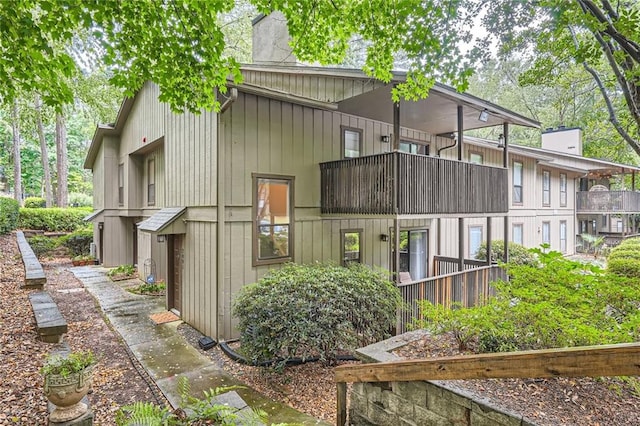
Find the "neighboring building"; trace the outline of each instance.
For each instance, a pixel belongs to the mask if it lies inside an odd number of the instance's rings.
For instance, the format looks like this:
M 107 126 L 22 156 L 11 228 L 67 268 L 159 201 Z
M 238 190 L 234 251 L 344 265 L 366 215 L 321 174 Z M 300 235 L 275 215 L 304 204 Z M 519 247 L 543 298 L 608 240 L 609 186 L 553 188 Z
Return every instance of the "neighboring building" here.
M 531 247 L 548 240 L 553 248 L 574 253 L 576 181 L 591 169 L 594 161 L 533 148 L 508 146 L 509 125 L 539 127 L 537 122 L 483 100 L 437 84 L 425 101 L 392 103 L 391 88 L 406 77 L 396 72 L 390 84 L 381 83 L 356 70 L 274 65 L 266 59 L 267 42 L 259 50 L 263 63 L 243 66 L 244 83 L 230 86 L 229 97 L 219 96 L 222 111 L 176 114 L 158 100 L 159 88 L 148 82 L 134 97 L 124 101 L 114 124 L 97 127 L 84 164 L 93 171 L 95 212 L 87 218 L 93 222 L 98 257 L 104 266 L 135 263 L 143 277 L 151 274 L 167 283 L 167 306 L 203 333 L 219 339 L 235 337 L 235 321 L 230 314 L 233 298 L 240 288 L 285 262 L 354 261 L 390 270 L 398 282 L 422 280 L 440 271 L 438 256 L 450 257 L 460 270 L 464 259 L 471 257 L 489 232 L 495 240 L 505 234 Z M 497 125 L 506 139 L 504 146 L 464 136 L 465 131 Z M 277 23 L 265 18 L 254 22 L 256 28 L 276 32 Z M 287 57 L 281 45 L 274 45 L 280 58 Z

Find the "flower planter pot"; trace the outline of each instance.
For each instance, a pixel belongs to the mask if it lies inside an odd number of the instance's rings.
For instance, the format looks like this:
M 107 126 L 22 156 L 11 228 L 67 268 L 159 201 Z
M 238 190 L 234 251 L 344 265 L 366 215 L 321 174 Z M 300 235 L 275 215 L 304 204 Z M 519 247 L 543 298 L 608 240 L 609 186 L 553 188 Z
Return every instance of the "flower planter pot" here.
M 86 413 L 88 408 L 87 405 L 81 402 L 82 398 L 87 394 L 91 386 L 93 375 L 93 365 L 78 373 L 73 373 L 67 376 L 57 375 L 49 375 L 45 376 L 44 393 L 48 400 L 57 407 L 53 410 L 49 417 L 50 422 L 60 423 L 69 421 L 80 417 Z

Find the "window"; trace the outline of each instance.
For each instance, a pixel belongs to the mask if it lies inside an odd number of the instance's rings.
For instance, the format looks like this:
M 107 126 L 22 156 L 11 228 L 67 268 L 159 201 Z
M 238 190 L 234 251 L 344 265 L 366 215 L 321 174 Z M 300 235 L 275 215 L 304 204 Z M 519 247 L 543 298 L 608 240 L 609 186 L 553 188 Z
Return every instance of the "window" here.
M 343 266 L 347 266 L 348 263 L 362 263 L 362 232 L 361 228 L 356 230 L 342 230 L 342 260 Z
M 545 244 L 550 244 L 551 240 L 550 239 L 550 222 L 542 222 L 542 243 Z
M 148 181 L 147 194 L 147 205 L 151 206 L 155 205 L 155 159 L 149 159 L 147 163 L 147 177 Z
M 567 175 L 564 173 L 560 173 L 560 206 L 563 207 L 567 206 Z
M 261 175 L 253 174 L 254 204 L 254 216 L 255 220 L 254 229 L 254 266 L 264 264 L 279 263 L 289 261 L 293 258 L 293 208 L 294 178 L 289 176 Z
M 602 224 L 603 230 L 607 228 L 608 226 L 608 215 L 602 215 Z
M 428 232 L 425 228 L 421 230 L 406 230 L 400 232 L 400 265 L 398 270 L 400 275 L 400 282 L 417 281 L 428 277 Z
M 513 204 L 523 204 L 523 163 L 515 161 L 513 163 Z
M 118 167 L 118 202 L 119 206 L 123 206 L 124 204 L 124 163 L 120 163 Z
M 623 231 L 623 222 L 622 220 L 618 220 L 617 223 L 617 231 L 618 233 L 622 233 Z
M 410 141 L 405 140 L 401 140 L 399 146 L 399 151 L 404 152 L 423 155 L 429 155 L 429 145 L 422 144 Z
M 544 172 L 543 170 L 543 184 L 542 182 L 543 191 L 542 198 L 543 206 L 549 206 L 550 204 L 550 172 L 545 170 Z
M 561 253 L 566 253 L 567 249 L 567 222 L 565 221 L 560 221 L 560 249 Z
M 588 231 L 588 221 L 586 220 L 581 220 L 579 221 L 580 229 L 580 233 L 587 233 Z
M 523 245 L 523 225 L 524 224 L 521 223 L 517 224 L 513 224 L 512 227 L 512 241 L 515 243 Z
M 362 139 L 363 134 L 362 130 L 354 128 L 343 127 L 341 127 L 342 133 L 342 144 L 343 148 L 344 158 L 355 158 L 361 156 L 362 146 Z
M 483 156 L 481 153 L 471 152 L 469 154 L 469 162 L 475 164 L 483 164 Z
M 482 226 L 469 226 L 469 256 L 471 259 L 475 259 L 483 239 L 483 230 Z

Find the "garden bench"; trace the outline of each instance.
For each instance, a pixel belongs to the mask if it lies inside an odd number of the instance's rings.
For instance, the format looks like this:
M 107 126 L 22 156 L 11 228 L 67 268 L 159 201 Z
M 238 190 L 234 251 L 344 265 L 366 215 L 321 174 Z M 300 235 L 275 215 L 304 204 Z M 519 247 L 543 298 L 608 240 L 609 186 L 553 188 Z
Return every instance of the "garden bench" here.
M 62 341 L 62 335 L 68 331 L 68 329 L 66 321 L 60 312 L 56 304 L 48 293 L 44 292 L 35 292 L 28 295 L 36 320 L 36 331 L 41 341 L 49 343 L 58 343 Z
M 43 268 L 25 237 L 23 231 L 16 231 L 16 238 L 23 262 L 25 270 L 25 279 L 23 288 L 31 288 L 42 289 L 46 281 L 46 277 Z

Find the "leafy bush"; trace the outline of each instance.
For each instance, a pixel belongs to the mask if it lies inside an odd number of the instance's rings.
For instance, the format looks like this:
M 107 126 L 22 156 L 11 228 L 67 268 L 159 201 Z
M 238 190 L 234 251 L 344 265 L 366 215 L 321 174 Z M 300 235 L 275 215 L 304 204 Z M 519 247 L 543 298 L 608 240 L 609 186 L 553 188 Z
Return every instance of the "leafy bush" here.
M 91 210 L 86 208 L 69 208 L 65 209 L 59 208 L 50 208 L 46 209 L 34 208 L 20 208 L 18 227 L 22 229 L 32 229 L 41 230 L 49 232 L 70 232 L 87 226 L 83 219 Z
M 131 276 L 135 275 L 136 271 L 134 265 L 128 264 L 124 265 L 120 265 L 111 269 L 107 272 L 107 276 L 112 277 L 118 276 L 121 275 Z
M 537 263 L 536 256 L 529 249 L 522 245 L 513 242 L 509 242 L 508 245 L 509 263 L 517 265 L 536 265 Z M 502 261 L 504 258 L 504 241 L 500 240 L 494 240 L 491 247 L 492 257 L 492 261 Z M 487 249 L 486 242 L 482 242 L 476 255 L 476 259 L 481 260 L 487 260 L 487 254 L 486 256 Z
M 324 361 L 333 361 L 339 350 L 349 350 L 387 337 L 396 320 L 396 311 L 402 302 L 399 290 L 386 277 L 382 271 L 373 271 L 360 264 L 353 264 L 346 268 L 329 264 L 315 264 L 309 265 L 287 264 L 281 269 L 271 271 L 257 283 L 243 287 L 234 301 L 233 314 L 239 318 L 239 328 L 241 335 L 242 351 L 247 358 L 255 362 L 277 359 L 286 360 L 295 357 L 306 358 L 318 355 Z
M 61 244 L 68 248 L 72 255 L 73 256 L 89 255 L 90 251 L 90 245 L 93 240 L 93 231 L 90 226 L 89 228 L 77 230 L 70 234 L 60 237 Z
M 34 236 L 29 238 L 28 237 L 28 242 L 37 257 L 41 257 L 46 255 L 50 253 L 58 247 L 59 247 L 60 243 L 59 238 L 54 238 L 43 236 Z
M 74 373 L 78 373 L 82 371 L 86 368 L 96 364 L 96 359 L 94 355 L 91 351 L 80 351 L 78 352 L 73 352 L 66 356 L 56 355 L 52 355 L 47 358 L 44 365 L 41 370 L 41 374 L 46 376 L 51 375 L 59 375 L 66 377 Z
M 137 402 L 131 405 L 121 407 L 116 414 L 115 423 L 120 426 L 155 425 L 174 425 L 178 426 L 205 425 L 234 425 L 239 424 L 256 425 L 265 423 L 267 416 L 265 411 L 257 409 L 238 411 L 234 408 L 216 401 L 218 396 L 231 390 L 240 388 L 236 386 L 214 388 L 203 392 L 204 398 L 200 399 L 191 396 L 191 389 L 187 378 L 183 376 L 178 379 L 178 389 L 180 396 L 179 408 L 173 411 L 165 407 L 160 407 L 148 402 Z
M 622 276 L 632 278 L 640 278 L 640 240 L 636 239 L 630 239 L 624 241 L 618 246 L 612 249 L 607 261 L 607 269 L 612 273 Z
M 27 208 L 45 208 L 46 206 L 46 201 L 44 198 L 38 197 L 29 197 L 24 200 L 24 207 Z
M 0 234 L 5 234 L 10 232 L 17 228 L 18 224 L 19 212 L 20 209 L 19 204 L 16 200 L 6 197 L 0 197 Z
M 92 207 L 93 203 L 93 197 L 82 193 L 73 192 L 69 194 L 69 205 L 75 207 Z
M 534 249 L 541 266 L 508 264 L 507 268 L 511 281 L 494 283 L 496 295 L 483 306 L 451 310 L 445 316 L 433 308 L 424 309 L 425 319 L 417 324 L 436 332 L 463 330 L 465 342 L 477 339 L 479 351 L 520 350 L 629 342 L 640 339 L 640 285 L 637 280 L 621 277 L 604 271 L 599 268 L 566 259 L 558 252 L 545 253 L 541 250 Z

